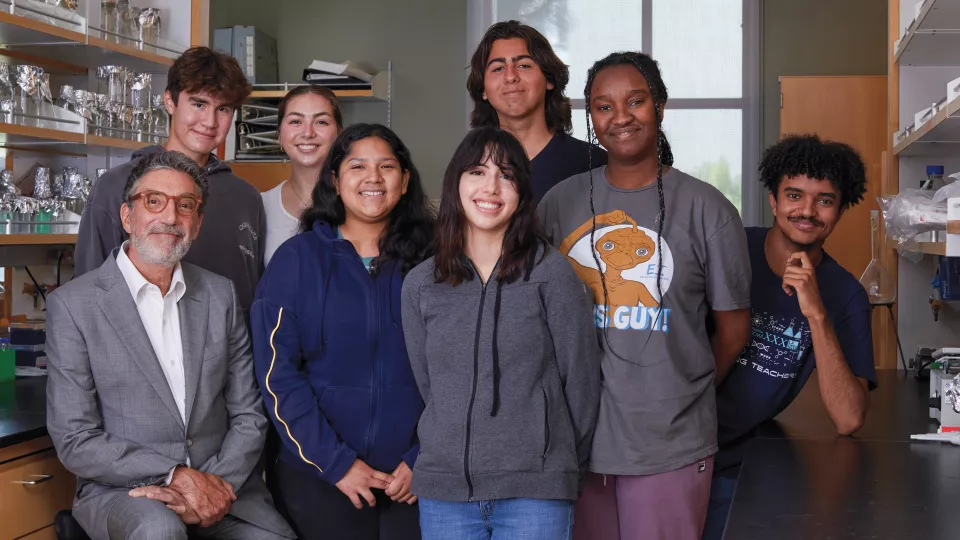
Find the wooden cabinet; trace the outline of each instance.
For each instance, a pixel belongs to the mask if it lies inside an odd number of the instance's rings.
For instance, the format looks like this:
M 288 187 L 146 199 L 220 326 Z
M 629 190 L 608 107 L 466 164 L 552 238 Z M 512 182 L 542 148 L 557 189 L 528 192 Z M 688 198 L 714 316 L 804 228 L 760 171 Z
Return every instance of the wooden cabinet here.
M 780 111 L 781 137 L 790 134 L 814 133 L 823 138 L 850 144 L 860 155 L 866 167 L 867 191 L 861 204 L 846 210 L 823 248 L 857 279 L 861 276 L 871 259 L 870 247 L 871 243 L 870 211 L 879 208 L 877 196 L 882 195 L 881 176 L 881 162 L 888 139 L 883 135 L 886 124 L 887 76 L 831 76 L 785 77 L 780 78 L 783 104 Z
M 267 191 L 278 185 L 285 180 L 290 178 L 290 162 L 258 162 L 230 161 L 229 164 L 233 173 L 238 177 L 253 185 L 261 192 Z
M 867 191 L 861 203 L 847 210 L 824 245 L 824 249 L 856 278 L 860 278 L 872 258 L 871 243 L 870 211 L 879 208 L 877 197 L 884 194 L 883 179 L 883 162 L 888 142 L 885 136 L 888 81 L 886 76 L 832 76 L 788 77 L 781 77 L 782 104 L 780 113 L 781 135 L 815 133 L 823 138 L 849 144 L 860 154 L 866 169 Z M 873 311 L 873 347 L 876 365 L 881 368 L 897 368 L 896 346 L 888 313 L 885 309 Z
M 57 540 L 56 530 L 53 525 L 51 525 L 40 530 L 23 537 L 18 540 Z
M 0 450 L 0 540 L 27 538 L 32 540 L 56 538 L 53 530 L 54 516 L 61 510 L 70 509 L 74 497 L 76 481 L 74 476 L 68 472 L 58 460 L 48 436 Z

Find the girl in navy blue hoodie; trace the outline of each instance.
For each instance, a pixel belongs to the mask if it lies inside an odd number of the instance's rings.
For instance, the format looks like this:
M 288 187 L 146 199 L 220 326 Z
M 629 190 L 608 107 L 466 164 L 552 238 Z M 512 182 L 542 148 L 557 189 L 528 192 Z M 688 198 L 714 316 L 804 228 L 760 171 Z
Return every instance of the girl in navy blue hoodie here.
M 407 148 L 391 130 L 381 125 L 358 124 L 343 130 L 331 148 L 312 196 L 312 206 L 303 214 L 300 233 L 283 244 L 275 253 L 259 285 L 252 311 L 256 371 L 267 410 L 283 442 L 274 470 L 278 502 L 301 539 L 420 539 L 416 498 L 410 492 L 411 473 L 419 451 L 416 429 L 423 405 L 409 365 L 401 322 L 400 296 L 404 274 L 430 255 L 434 216 Z

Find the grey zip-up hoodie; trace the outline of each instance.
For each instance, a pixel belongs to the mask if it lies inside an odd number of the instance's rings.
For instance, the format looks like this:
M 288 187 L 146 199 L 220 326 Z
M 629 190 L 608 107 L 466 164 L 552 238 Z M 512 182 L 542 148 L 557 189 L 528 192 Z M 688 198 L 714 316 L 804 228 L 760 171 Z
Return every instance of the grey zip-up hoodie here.
M 449 501 L 493 500 L 510 498 L 577 499 L 580 478 L 586 467 L 599 405 L 600 382 L 599 343 L 592 316 L 592 297 L 564 257 L 551 247 L 529 275 L 509 284 L 491 278 L 486 285 L 476 278 L 455 287 L 434 281 L 434 259 L 430 259 L 410 272 L 404 282 L 402 294 L 403 327 L 411 366 L 426 407 L 418 426 L 421 449 L 413 472 L 412 491 L 421 498 Z
M 199 234 L 183 260 L 232 280 L 237 291 L 239 302 L 247 318 L 259 278 L 262 274 L 266 220 L 261 196 L 255 187 L 234 175 L 228 164 L 211 155 L 204 171 L 208 177 L 209 193 Z M 75 251 L 75 275 L 79 276 L 100 266 L 111 252 L 128 238 L 120 220 L 120 210 L 125 186 L 134 166 L 144 157 L 164 150 L 159 146 L 149 146 L 134 152 L 130 161 L 106 171 L 96 182 L 82 216 Z

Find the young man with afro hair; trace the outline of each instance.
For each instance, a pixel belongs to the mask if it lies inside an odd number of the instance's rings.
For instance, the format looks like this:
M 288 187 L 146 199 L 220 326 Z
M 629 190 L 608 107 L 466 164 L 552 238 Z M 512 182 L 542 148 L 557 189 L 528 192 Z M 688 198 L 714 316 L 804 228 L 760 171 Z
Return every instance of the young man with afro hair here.
M 866 189 L 865 166 L 856 151 L 846 144 L 822 140 L 813 135 L 789 136 L 765 152 L 759 168 L 762 183 L 769 191 L 769 201 L 775 221 L 771 228 L 747 228 L 752 271 L 751 306 L 752 332 L 750 342 L 717 388 L 717 403 L 719 451 L 716 460 L 704 540 L 721 539 L 737 482 L 744 448 L 758 426 L 782 412 L 798 394 L 816 367 L 821 399 L 839 434 L 850 435 L 862 427 L 868 406 L 868 392 L 876 386 L 872 342 L 871 309 L 866 292 L 857 279 L 822 249 L 823 245 L 847 209 L 861 202 Z

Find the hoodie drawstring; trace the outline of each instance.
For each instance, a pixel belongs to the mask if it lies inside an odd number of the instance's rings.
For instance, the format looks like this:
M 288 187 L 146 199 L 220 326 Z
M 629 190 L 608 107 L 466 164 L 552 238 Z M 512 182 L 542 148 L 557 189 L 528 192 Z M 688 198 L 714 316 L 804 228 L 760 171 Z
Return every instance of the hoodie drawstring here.
M 497 284 L 494 308 L 494 314 L 492 344 L 493 380 L 493 397 L 490 416 L 495 417 L 498 413 L 500 402 L 500 393 L 499 389 L 500 381 L 500 369 L 498 343 L 497 337 L 498 331 L 498 324 L 500 312 L 502 291 L 502 282 L 498 278 Z
M 500 314 L 503 281 L 498 279 L 495 298 L 492 342 L 493 396 L 490 416 L 495 417 L 499 411 L 500 401 L 500 377 L 501 379 L 499 356 L 498 342 L 497 338 L 498 334 L 498 325 Z M 535 264 L 535 257 L 530 257 L 526 265 L 524 281 L 529 281 Z

